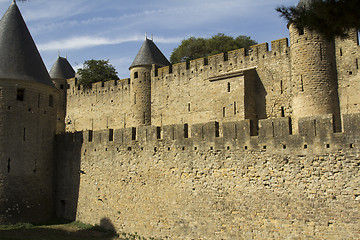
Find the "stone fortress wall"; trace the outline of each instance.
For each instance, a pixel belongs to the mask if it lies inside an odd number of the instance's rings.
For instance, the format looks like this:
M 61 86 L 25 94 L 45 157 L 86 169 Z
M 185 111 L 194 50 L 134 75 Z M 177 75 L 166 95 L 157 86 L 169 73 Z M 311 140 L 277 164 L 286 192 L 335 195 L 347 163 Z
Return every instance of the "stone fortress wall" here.
M 324 47 L 318 36 L 305 31 L 303 35 L 290 27 L 290 39 L 303 45 L 289 46 L 286 38 L 271 42 L 271 52 L 266 43 L 253 46 L 248 54 L 243 49 L 160 68 L 153 65 L 151 72 L 151 121 L 147 121 L 149 108 L 134 109 L 140 96 L 149 101 L 133 83 L 138 85 L 149 80 L 143 69 L 133 68 L 129 79 L 92 84 L 92 89 L 84 90 L 76 86 L 76 79 L 68 79 L 66 133 L 57 135 L 56 190 L 56 215 L 95 224 L 110 223 L 117 231 L 137 232 L 145 236 L 169 237 L 173 239 L 269 239 L 274 238 L 355 239 L 360 237 L 359 148 L 360 99 L 357 95 L 360 86 L 358 64 L 360 53 L 357 33 L 352 33 L 349 39 L 335 41 L 333 45 Z M 325 56 L 334 58 L 329 61 Z
M 57 174 L 57 215 L 98 225 L 105 219 L 113 225 L 117 231 L 136 232 L 144 236 L 170 237 L 170 239 L 297 239 L 356 239 L 360 237 L 360 174 L 359 169 L 360 159 L 359 114 L 343 115 L 344 123 L 343 133 L 334 133 L 332 115 L 299 119 L 299 134 L 291 134 L 291 122 L 288 117 L 260 120 L 258 136 L 250 136 L 250 120 L 196 124 L 189 127 L 183 124 L 165 125 L 161 127 L 143 126 L 137 128 L 113 129 L 62 134 L 57 136 Z

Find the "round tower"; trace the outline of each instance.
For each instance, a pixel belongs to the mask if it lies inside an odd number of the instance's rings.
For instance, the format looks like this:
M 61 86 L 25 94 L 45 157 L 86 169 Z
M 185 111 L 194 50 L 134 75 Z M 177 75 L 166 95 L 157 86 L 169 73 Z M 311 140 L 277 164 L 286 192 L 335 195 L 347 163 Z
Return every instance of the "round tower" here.
M 59 101 L 57 108 L 57 120 L 56 133 L 61 133 L 65 132 L 65 122 L 67 98 L 67 85 L 68 87 L 67 79 L 74 78 L 76 73 L 66 58 L 58 56 L 58 57 L 52 68 L 49 73 L 52 81 L 55 86 L 60 92 Z
M 318 34 L 307 29 L 299 29 L 294 26 L 296 25 L 289 23 L 291 58 L 291 78 L 293 90 L 293 94 L 292 105 L 295 131 L 297 131 L 298 118 L 323 115 L 329 114 L 333 114 L 334 118 L 334 124 L 335 130 L 340 131 L 340 113 L 337 87 L 337 81 L 335 57 L 335 40 L 329 40 Z M 312 0 L 301 0 L 297 6 L 307 6 Z
M 55 133 L 58 96 L 59 92 L 54 86 L 32 38 L 17 6 L 14 0 L 0 22 L 0 127 L 0 224 L 6 224 L 20 222 L 42 222 L 51 218 L 54 212 L 53 203 L 53 175 L 52 162 Z
M 151 75 L 152 65 L 155 65 L 159 67 L 170 65 L 169 61 L 166 58 L 157 47 L 152 40 L 146 38 L 141 48 L 134 61 L 130 67 L 130 86 L 131 108 L 131 115 L 130 126 L 134 127 L 144 125 L 151 125 Z

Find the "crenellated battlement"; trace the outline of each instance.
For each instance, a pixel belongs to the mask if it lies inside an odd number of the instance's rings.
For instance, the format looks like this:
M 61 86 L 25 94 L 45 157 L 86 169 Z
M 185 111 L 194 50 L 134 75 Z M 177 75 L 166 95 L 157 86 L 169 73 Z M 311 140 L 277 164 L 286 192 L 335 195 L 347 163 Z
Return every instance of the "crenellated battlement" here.
M 258 135 L 254 136 L 251 135 L 251 121 L 247 120 L 221 123 L 213 122 L 192 125 L 184 124 L 165 125 L 161 127 L 153 126 L 143 126 L 135 128 L 113 129 L 109 129 L 97 131 L 86 131 L 69 134 L 57 135 L 65 142 L 75 142 L 82 141 L 86 149 L 93 148 L 98 150 L 105 147 L 108 152 L 108 147 L 113 146 L 118 150 L 121 149 L 129 151 L 136 150 L 153 150 L 158 151 L 161 147 L 164 152 L 169 150 L 190 151 L 213 150 L 230 150 L 234 149 L 248 151 L 261 151 L 282 152 L 288 154 L 292 152 L 315 153 L 324 153 L 336 152 L 340 149 L 347 149 L 360 148 L 360 114 L 343 115 L 344 123 L 344 131 L 340 133 L 334 133 L 333 115 L 328 115 L 299 119 L 299 134 L 292 134 L 291 122 L 290 118 L 280 118 L 260 120 Z
M 271 51 L 269 51 L 269 43 L 264 43 L 251 46 L 248 51 L 244 48 L 209 56 L 205 58 L 201 58 L 189 61 L 190 62 L 184 62 L 161 68 L 153 67 L 153 75 L 157 80 L 165 78 L 174 78 L 183 76 L 192 77 L 201 74 L 214 75 L 222 72 L 226 72 L 239 69 L 257 66 L 260 62 L 274 58 L 279 58 L 281 55 L 290 53 L 288 39 L 286 38 L 271 41 Z
M 92 83 L 92 87 L 88 89 L 84 89 L 81 85 L 78 85 L 77 81 L 79 80 L 76 78 L 72 78 L 67 80 L 68 86 L 68 95 L 88 95 L 101 93 L 105 93 L 110 91 L 114 91 L 118 90 L 127 91 L 129 90 L 130 83 L 130 79 L 129 78 L 117 80 L 112 80 L 104 82 L 98 82 Z

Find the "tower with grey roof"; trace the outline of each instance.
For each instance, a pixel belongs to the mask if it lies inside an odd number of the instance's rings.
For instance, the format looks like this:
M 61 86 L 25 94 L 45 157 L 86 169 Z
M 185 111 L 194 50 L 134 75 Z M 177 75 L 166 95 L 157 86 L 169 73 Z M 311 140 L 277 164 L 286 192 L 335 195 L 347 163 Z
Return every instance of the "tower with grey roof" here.
M 53 168 L 52 163 L 55 134 L 58 98 L 59 92 L 54 86 L 29 31 L 14 0 L 0 22 L 0 143 L 0 224 L 20 222 L 44 222 L 53 216 Z
M 169 61 L 166 58 L 154 43 L 152 40 L 146 38 L 138 53 L 130 67 L 130 90 L 131 114 L 130 125 L 133 126 L 151 125 L 151 70 L 153 65 L 156 67 L 162 67 L 170 65 Z
M 52 81 L 55 86 L 60 92 L 59 99 L 59 103 L 57 109 L 57 126 L 56 133 L 61 133 L 65 132 L 65 121 L 67 98 L 67 85 L 68 87 L 67 79 L 74 78 L 75 76 L 75 72 L 74 70 L 66 58 L 59 56 L 58 57 L 54 64 L 49 73 Z

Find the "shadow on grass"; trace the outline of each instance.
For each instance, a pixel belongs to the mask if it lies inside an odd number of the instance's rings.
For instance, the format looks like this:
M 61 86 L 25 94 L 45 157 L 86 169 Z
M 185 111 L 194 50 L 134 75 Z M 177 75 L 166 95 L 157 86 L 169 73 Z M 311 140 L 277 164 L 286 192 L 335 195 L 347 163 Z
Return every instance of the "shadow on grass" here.
M 70 240 L 94 239 L 105 240 L 118 239 L 113 224 L 107 219 L 105 218 L 100 221 L 100 226 L 93 226 L 77 222 L 66 224 L 58 224 L 52 225 L 48 224 L 39 226 L 34 226 L 30 224 L 20 224 L 8 226 L 2 226 L 0 229 L 0 240 L 61 240 L 65 239 Z

